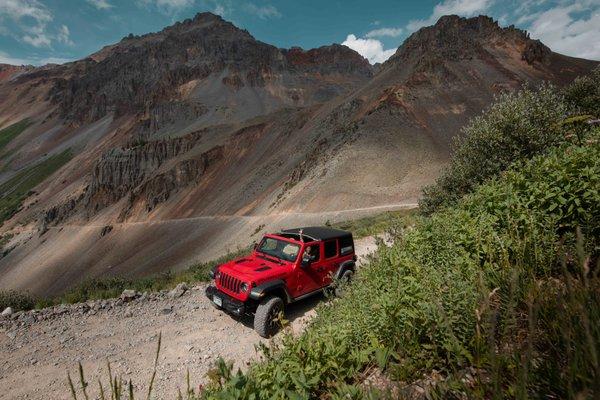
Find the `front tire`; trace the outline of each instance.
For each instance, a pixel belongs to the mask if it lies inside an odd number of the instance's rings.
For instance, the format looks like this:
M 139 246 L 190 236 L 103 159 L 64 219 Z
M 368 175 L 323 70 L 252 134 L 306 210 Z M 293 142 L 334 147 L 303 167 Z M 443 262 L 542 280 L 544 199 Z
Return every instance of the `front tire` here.
M 274 296 L 269 296 L 260 301 L 255 313 L 254 322 L 254 330 L 262 337 L 268 338 L 275 334 L 280 329 L 280 315 L 283 311 L 284 307 L 284 303 L 281 298 Z

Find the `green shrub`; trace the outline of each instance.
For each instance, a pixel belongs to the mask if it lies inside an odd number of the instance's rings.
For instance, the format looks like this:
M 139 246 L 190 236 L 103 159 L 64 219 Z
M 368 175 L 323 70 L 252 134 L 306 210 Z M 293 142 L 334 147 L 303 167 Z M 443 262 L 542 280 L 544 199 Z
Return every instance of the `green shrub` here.
M 575 112 L 582 114 L 590 114 L 596 117 L 600 117 L 600 67 L 598 67 L 589 75 L 576 78 L 573 83 L 566 87 L 565 92 L 565 97 L 569 105 L 573 108 Z
M 14 311 L 27 310 L 33 308 L 35 304 L 35 298 L 27 293 L 18 292 L 13 290 L 6 291 L 0 291 L 0 312 L 6 308 L 9 307 L 13 308 Z
M 567 116 L 568 109 L 561 94 L 552 85 L 543 85 L 537 90 L 525 89 L 517 93 L 503 93 L 492 106 L 480 116 L 475 118 L 464 128 L 462 136 L 456 140 L 451 164 L 436 182 L 434 186 L 425 188 L 420 205 L 421 212 L 428 214 L 445 205 L 452 205 L 465 194 L 470 192 L 477 185 L 498 174 L 516 161 L 530 158 L 551 148 L 565 142 L 564 129 L 559 122 Z
M 393 226 L 403 225 L 406 226 L 412 224 L 414 215 L 418 214 L 415 207 L 410 209 L 404 209 L 393 211 L 388 211 L 352 220 L 334 223 L 325 222 L 325 225 L 344 230 L 352 231 L 354 239 L 358 239 L 369 236 L 381 234 Z

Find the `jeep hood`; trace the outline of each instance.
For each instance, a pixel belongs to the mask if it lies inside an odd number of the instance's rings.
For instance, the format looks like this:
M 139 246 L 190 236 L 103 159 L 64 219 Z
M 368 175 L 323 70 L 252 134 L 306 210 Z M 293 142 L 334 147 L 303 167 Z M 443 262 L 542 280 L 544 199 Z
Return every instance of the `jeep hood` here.
M 253 281 L 259 283 L 265 280 L 274 279 L 285 276 L 289 269 L 291 263 L 282 261 L 282 264 L 265 259 L 257 255 L 254 254 L 237 259 L 222 265 L 219 269 L 220 272 L 236 277 L 245 281 Z

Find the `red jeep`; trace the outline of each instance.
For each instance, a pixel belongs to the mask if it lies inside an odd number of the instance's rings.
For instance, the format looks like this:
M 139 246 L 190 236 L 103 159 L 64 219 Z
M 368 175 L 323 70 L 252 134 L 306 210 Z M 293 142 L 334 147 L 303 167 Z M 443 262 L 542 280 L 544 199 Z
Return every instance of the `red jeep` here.
M 349 281 L 354 273 L 356 260 L 352 234 L 346 231 L 325 227 L 307 227 L 284 230 L 278 233 L 265 235 L 250 255 L 215 267 L 211 274 L 215 284 L 207 287 L 206 294 L 216 307 L 237 316 L 250 315 L 254 314 L 254 328 L 262 337 L 269 337 L 277 331 L 279 316 L 283 311 L 285 305 L 321 292 L 337 281 Z

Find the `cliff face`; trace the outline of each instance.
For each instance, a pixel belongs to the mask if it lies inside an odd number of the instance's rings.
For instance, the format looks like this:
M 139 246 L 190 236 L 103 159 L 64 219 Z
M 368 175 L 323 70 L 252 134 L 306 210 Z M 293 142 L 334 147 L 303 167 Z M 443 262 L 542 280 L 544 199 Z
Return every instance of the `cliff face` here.
M 182 97 L 194 97 L 192 93 L 182 93 L 181 85 L 191 83 L 191 87 L 203 80 L 213 80 L 212 84 L 220 83 L 235 91 L 245 87 L 257 90 L 267 90 L 279 105 L 299 103 L 308 104 L 329 99 L 322 96 L 316 99 L 310 90 L 295 91 L 296 86 L 319 85 L 323 75 L 335 74 L 342 77 L 334 94 L 350 89 L 357 83 L 370 77 L 371 69 L 367 61 L 348 48 L 337 45 L 311 50 L 307 52 L 279 50 L 275 47 L 255 40 L 249 33 L 210 13 L 202 13 L 193 18 L 171 26 L 160 32 L 141 36 L 131 36 L 80 63 L 82 67 L 63 80 L 58 81 L 52 93 L 53 100 L 59 107 L 61 117 L 79 123 L 91 122 L 113 112 L 116 116 L 146 112 L 156 114 L 164 111 L 167 103 Z M 290 59 L 290 54 L 307 54 L 309 62 L 305 63 Z M 216 105 L 207 101 L 204 108 Z
M 491 103 L 495 94 L 546 80 L 562 85 L 598 64 L 557 54 L 519 29 L 501 27 L 489 17 L 465 18 L 450 16 L 412 34 L 389 60 L 373 69 L 363 57 L 347 47 L 335 44 L 314 49 L 280 49 L 254 39 L 249 33 L 212 14 L 204 13 L 155 33 L 128 37 L 78 62 L 39 68 L 0 66 L 0 126 L 28 118 L 28 128 L 8 144 L 0 160 L 0 182 L 68 148 L 75 158 L 30 193 L 18 214 L 3 225 L 1 232 L 17 232 L 15 249 L 0 261 L 0 283 L 43 293 L 67 286 L 64 276 L 91 277 L 111 273 L 153 273 L 216 257 L 227 249 L 255 240 L 258 226 L 273 231 L 289 225 L 323 224 L 328 218 L 349 218 L 392 205 L 416 203 L 422 186 L 432 182 L 449 160 L 451 141 L 469 119 Z M 52 271 L 50 283 L 39 279 Z

